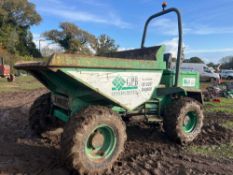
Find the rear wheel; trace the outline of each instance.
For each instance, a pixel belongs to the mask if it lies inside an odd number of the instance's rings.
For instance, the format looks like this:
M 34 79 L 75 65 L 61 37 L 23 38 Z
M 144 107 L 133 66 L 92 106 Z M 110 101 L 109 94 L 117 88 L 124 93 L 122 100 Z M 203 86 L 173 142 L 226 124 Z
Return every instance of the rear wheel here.
M 50 115 L 51 103 L 51 94 L 49 93 L 45 94 L 43 94 L 43 95 L 37 98 L 31 107 L 29 113 L 29 123 L 30 127 L 37 135 L 41 135 L 43 133 L 47 131 L 50 131 L 62 126 L 62 122 L 61 122 L 56 118 L 55 117 Z
M 203 124 L 204 117 L 203 112 L 201 105 L 200 103 L 195 100 L 191 98 L 182 98 L 172 103 L 166 111 L 166 113 L 164 117 L 164 129 L 167 134 L 170 138 L 183 144 L 184 143 L 188 143 L 193 141 L 198 135 L 201 131 Z
M 114 162 L 118 159 L 120 155 L 124 150 L 124 145 L 127 137 L 125 125 L 119 116 L 106 107 L 96 106 L 90 106 L 72 118 L 70 120 L 66 125 L 62 137 L 61 142 L 61 146 L 62 158 L 68 168 L 74 169 L 82 174 L 86 173 L 91 174 L 99 174 L 111 168 Z

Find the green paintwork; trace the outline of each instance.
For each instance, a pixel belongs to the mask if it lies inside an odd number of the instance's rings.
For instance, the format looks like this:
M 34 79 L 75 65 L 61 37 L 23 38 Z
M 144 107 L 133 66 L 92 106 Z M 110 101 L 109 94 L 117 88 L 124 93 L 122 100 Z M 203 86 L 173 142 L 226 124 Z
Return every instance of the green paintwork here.
M 119 113 L 120 114 L 125 114 L 126 112 L 127 111 L 123 108 L 119 106 L 113 106 L 111 109 L 115 112 Z
M 184 122 L 182 127 L 184 132 L 187 133 L 191 133 L 195 128 L 197 123 L 197 119 L 198 120 L 195 112 L 188 112 L 186 116 L 186 120 L 188 121 Z
M 69 119 L 68 115 L 63 111 L 60 109 L 54 109 L 53 116 L 55 116 L 64 122 L 67 122 Z
M 115 131 L 109 126 L 105 124 L 103 124 L 98 126 L 97 126 L 88 137 L 85 143 L 85 153 L 90 160 L 97 161 L 103 160 L 108 158 L 114 153 L 116 146 L 117 140 Z M 98 133 L 102 135 L 103 139 L 103 144 L 101 145 L 96 146 L 92 144 L 92 140 L 94 136 L 97 132 Z
M 102 104 L 102 102 L 104 103 L 107 101 L 108 104 L 113 105 L 117 105 L 126 109 L 126 110 L 130 110 L 125 106 L 122 106 L 113 99 L 112 98 L 111 96 L 107 96 L 106 94 L 102 93 L 97 89 L 94 87 L 88 85 L 88 84 L 77 77 L 72 77 L 76 82 L 85 86 L 85 90 L 88 89 L 89 89 L 93 92 L 84 100 L 90 102 L 89 105 L 94 103 L 91 103 L 92 98 L 93 100 L 93 95 L 101 95 L 101 97 L 97 104 Z M 143 70 L 137 69 L 133 70 L 117 69 L 102 69 L 84 68 L 62 68 L 61 71 L 67 75 L 69 77 L 71 77 L 68 71 L 79 71 L 83 72 L 87 71 L 91 71 L 96 72 L 94 71 L 112 72 L 162 72 L 162 70 Z M 128 88 L 123 87 L 124 90 Z M 135 89 L 131 87 L 130 87 L 129 89 Z M 77 112 L 76 109 L 75 112 Z M 81 92 L 80 95 L 82 92 L 81 90 Z M 84 105 L 83 107 L 85 107 Z M 79 107 L 78 109 L 80 109 Z
M 145 108 L 146 112 L 150 113 L 154 113 L 158 112 L 158 109 L 159 105 L 158 101 L 147 101 L 149 102 L 145 103 Z
M 180 87 L 195 89 L 200 89 L 200 76 L 198 72 L 190 71 L 181 71 L 180 74 L 178 84 L 179 88 Z M 175 77 L 175 72 L 172 70 L 165 70 L 163 73 L 163 78 L 162 76 L 161 84 L 163 84 L 167 87 L 172 87 L 173 83 L 174 85 Z M 185 80 L 188 78 L 195 79 L 195 81 L 194 86 L 187 86 L 187 83 L 185 86 Z
M 166 108 L 166 106 L 168 106 L 172 101 L 171 95 L 173 94 L 177 94 L 179 96 L 187 96 L 187 94 L 185 89 L 180 87 L 160 87 L 162 88 L 157 88 L 154 92 L 151 98 L 152 99 L 157 99 L 158 106 L 157 115 L 161 115 L 161 113 L 163 113 Z
M 89 56 L 91 57 L 66 54 L 61 54 L 55 55 L 50 59 L 48 63 L 38 63 L 18 64 L 14 67 L 18 69 L 23 69 L 29 72 L 50 90 L 54 95 L 59 94 L 67 97 L 69 101 L 69 110 L 55 108 L 52 112 L 54 116 L 65 122 L 71 117 L 78 113 L 82 109 L 90 105 L 98 105 L 109 106 L 115 111 L 121 114 L 128 112 L 135 112 L 140 111 L 143 107 L 146 111 L 156 113 L 156 115 L 161 115 L 165 109 L 165 107 L 172 102 L 171 95 L 175 94 L 179 96 L 188 96 L 188 92 L 191 91 L 200 94 L 199 74 L 195 72 L 185 72 L 181 71 L 179 78 L 178 87 L 173 87 L 175 78 L 175 72 L 171 70 L 166 69 L 166 64 L 163 59 L 163 55 L 165 51 L 165 46 L 161 46 L 155 54 L 155 60 L 146 61 L 144 60 L 136 60 L 100 57 Z M 160 84 L 160 88 L 156 86 L 150 99 L 131 111 L 127 110 L 126 107 L 119 104 L 110 97 L 112 96 L 107 96 L 99 91 L 95 87 L 91 87 L 76 77 L 71 76 L 68 72 L 71 71 L 86 71 L 127 72 L 161 72 L 163 73 Z M 116 82 L 113 81 L 114 86 L 111 90 L 125 90 L 138 88 L 135 86 L 125 86 L 124 81 L 116 80 Z M 195 79 L 194 87 L 184 86 L 184 83 L 189 84 L 191 83 L 184 78 Z
M 70 68 L 86 68 L 107 69 L 124 69 L 131 70 L 129 69 L 140 70 L 162 70 L 166 69 L 166 64 L 163 58 L 163 55 L 166 49 L 164 45 L 160 46 L 159 47 L 154 56 L 154 60 L 150 60 L 136 59 L 130 59 L 114 58 L 95 56 L 84 56 L 76 54 L 55 54 L 50 58 L 48 62 L 26 62 L 17 63 L 14 67 L 17 69 L 23 69 L 27 71 L 29 71 L 39 69 L 49 69 L 47 68 L 55 69 L 59 69 L 67 67 Z
M 102 57 L 90 56 L 79 56 L 72 54 L 56 54 L 52 56 L 47 65 L 47 66 L 54 67 L 61 67 L 92 68 L 105 68 L 110 69 L 108 68 L 115 69 L 133 69 L 154 70 L 162 70 L 166 68 L 166 64 L 163 59 L 163 54 L 165 50 L 165 46 L 161 46 L 158 50 L 155 56 L 155 60 L 139 60 L 131 59 L 111 58 Z

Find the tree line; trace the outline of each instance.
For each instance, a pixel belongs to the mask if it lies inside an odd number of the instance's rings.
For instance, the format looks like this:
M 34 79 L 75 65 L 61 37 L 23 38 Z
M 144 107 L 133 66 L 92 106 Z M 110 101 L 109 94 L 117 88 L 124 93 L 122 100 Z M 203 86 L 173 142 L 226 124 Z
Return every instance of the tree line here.
M 220 59 L 220 63 L 216 63 L 218 64 L 211 62 L 207 63 L 207 66 L 211 67 L 216 68 L 220 65 L 221 65 L 220 68 L 223 69 L 233 69 L 233 56 L 225 56 L 227 57 L 222 57 L 224 58 Z M 189 59 L 184 59 L 184 61 L 182 62 L 187 63 L 206 63 L 203 61 L 204 60 L 198 57 L 192 57 Z
M 0 0 L 0 47 L 10 53 L 22 56 L 41 57 L 40 51 L 36 48 L 30 28 L 31 26 L 36 25 L 40 23 L 42 19 L 39 13 L 37 12 L 33 3 L 28 2 L 28 0 Z M 116 51 L 119 47 L 111 37 L 105 34 L 103 34 L 97 37 L 90 33 L 80 28 L 74 24 L 66 22 L 60 23 L 60 30 L 55 29 L 44 33 L 43 36 L 47 39 L 59 44 L 65 51 L 70 53 L 93 54 L 102 55 L 107 52 Z
M 41 20 L 41 16 L 36 12 L 34 4 L 30 3 L 26 0 L 1 0 L 0 3 L 0 46 L 8 52 L 12 54 L 16 54 L 24 56 L 27 55 L 31 55 L 35 57 L 41 56 L 40 55 L 40 53 L 36 47 L 33 41 L 33 37 L 31 32 L 30 31 L 30 26 L 38 24 Z
M 59 44 L 66 52 L 71 53 L 78 53 L 88 55 L 93 55 L 91 54 L 100 55 L 104 55 L 104 54 L 109 52 L 113 52 L 117 50 L 119 46 L 114 42 L 116 41 L 109 36 L 105 34 L 103 34 L 97 37 L 90 33 L 80 28 L 74 24 L 68 22 L 64 22 L 60 24 L 60 30 L 55 29 L 45 32 L 43 35 L 45 38 Z

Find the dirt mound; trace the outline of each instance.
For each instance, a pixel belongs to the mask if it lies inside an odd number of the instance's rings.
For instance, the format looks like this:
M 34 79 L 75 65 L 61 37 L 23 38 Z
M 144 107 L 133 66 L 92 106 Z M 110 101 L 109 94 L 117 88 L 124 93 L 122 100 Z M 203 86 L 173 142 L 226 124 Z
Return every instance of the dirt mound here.
M 159 126 L 157 127 L 146 126 L 145 124 L 139 124 L 135 126 L 128 126 L 128 137 L 129 137 L 125 153 L 122 158 L 113 168 L 112 172 L 106 174 L 133 174 L 149 175 L 182 174 L 231 174 L 233 171 L 233 162 L 230 160 L 218 160 L 211 158 L 204 157 L 197 155 L 192 155 L 185 152 L 185 147 L 175 144 L 169 141 L 166 136 L 162 131 Z
M 146 124 L 142 122 L 130 122 L 127 128 L 128 140 L 126 144 L 126 150 L 122 157 L 114 166 L 111 171 L 106 173 L 108 175 L 119 174 L 140 175 L 161 175 L 169 174 L 173 175 L 210 174 L 227 174 L 231 175 L 233 171 L 233 160 L 227 159 L 216 159 L 208 157 L 191 154 L 186 152 L 186 148 L 171 142 L 163 132 L 161 125 L 157 124 Z M 71 174 L 60 163 L 58 159 L 59 155 L 59 147 L 46 139 L 38 138 L 33 135 L 28 126 L 28 110 L 35 98 L 48 91 L 41 89 L 36 91 L 11 93 L 1 95 L 0 108 L 0 168 L 0 173 L 13 174 L 19 173 L 24 174 L 44 174 L 65 175 Z M 233 116 L 220 114 L 208 114 L 205 120 L 205 125 L 202 134 L 192 145 L 216 145 L 224 143 L 228 143 L 233 140 L 232 131 L 223 127 L 222 123 L 228 120 L 232 120 Z
M 232 131 L 223 127 L 218 124 L 215 123 L 215 124 L 205 126 L 200 136 L 194 143 L 198 145 L 217 145 L 229 143 L 229 142 L 233 137 Z
M 194 143 L 198 145 L 217 145 L 229 143 L 233 138 L 233 134 L 232 130 L 224 128 L 222 125 L 225 121 L 233 121 L 233 116 L 224 114 L 225 113 L 208 113 L 210 114 L 206 114 L 206 117 L 204 122 L 204 126 L 201 134 Z

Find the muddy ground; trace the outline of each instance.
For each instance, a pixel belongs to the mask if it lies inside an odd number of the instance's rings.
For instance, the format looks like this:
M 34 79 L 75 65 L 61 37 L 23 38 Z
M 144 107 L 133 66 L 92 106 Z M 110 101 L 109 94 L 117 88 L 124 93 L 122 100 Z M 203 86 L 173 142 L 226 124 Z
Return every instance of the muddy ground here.
M 165 175 L 169 174 L 173 175 L 210 174 L 214 174 L 218 175 L 222 174 L 233 175 L 233 160 L 225 158 L 214 158 L 187 153 L 186 148 L 170 142 L 162 131 L 160 125 L 147 125 L 143 123 L 132 123 L 128 124 L 128 140 L 126 146 L 126 150 L 121 159 L 116 163 L 111 171 L 105 174 L 109 174 L 149 175 Z M 70 172 L 61 165 L 58 158 L 59 148 L 47 139 L 39 138 L 32 134 L 28 126 L 28 111 L 35 98 L 47 91 L 41 89 L 29 92 L 5 93 L 0 95 L 0 174 L 47 174 L 62 175 L 75 174 L 74 172 Z M 233 116 L 222 114 L 207 114 L 203 131 L 201 135 L 192 145 L 216 145 L 228 143 L 233 139 L 232 131 L 224 128 L 219 124 L 225 120 L 233 120 Z

